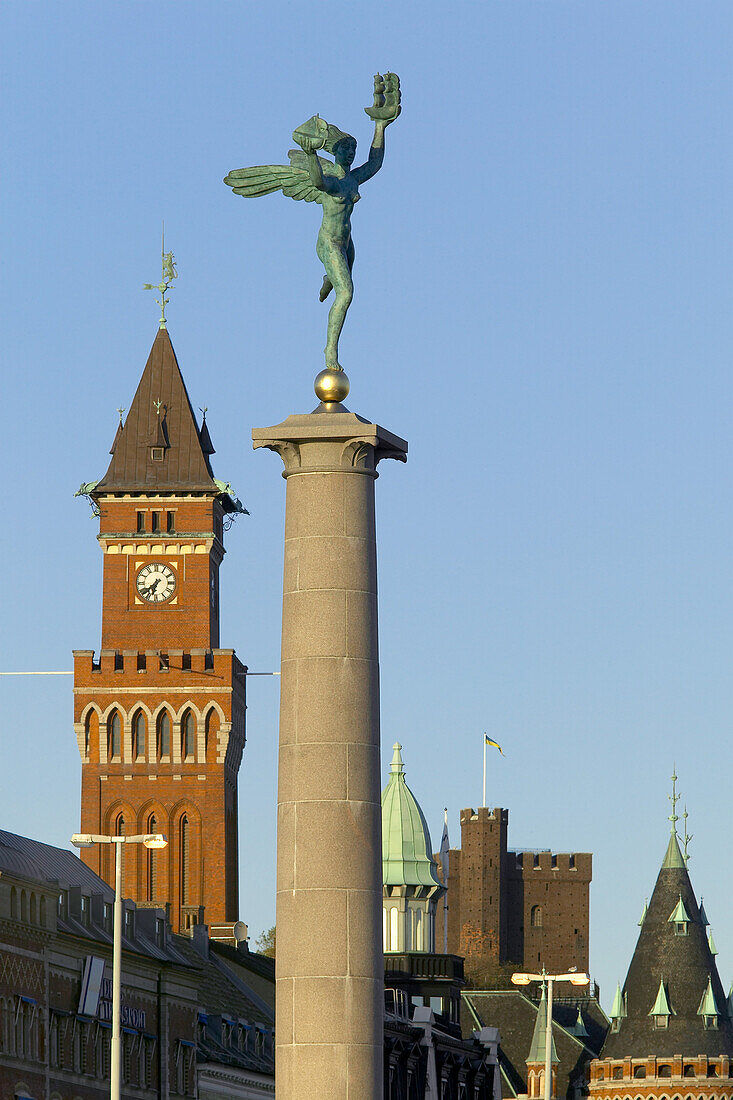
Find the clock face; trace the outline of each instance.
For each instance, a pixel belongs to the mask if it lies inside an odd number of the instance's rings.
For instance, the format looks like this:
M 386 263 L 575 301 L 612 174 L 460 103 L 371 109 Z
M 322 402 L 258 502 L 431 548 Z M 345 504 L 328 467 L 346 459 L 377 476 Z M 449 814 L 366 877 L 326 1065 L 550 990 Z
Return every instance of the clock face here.
M 141 568 L 137 574 L 136 581 L 137 592 L 141 598 L 150 603 L 157 603 L 166 601 L 174 594 L 176 587 L 176 576 L 173 570 L 167 565 L 163 563 L 149 563 Z

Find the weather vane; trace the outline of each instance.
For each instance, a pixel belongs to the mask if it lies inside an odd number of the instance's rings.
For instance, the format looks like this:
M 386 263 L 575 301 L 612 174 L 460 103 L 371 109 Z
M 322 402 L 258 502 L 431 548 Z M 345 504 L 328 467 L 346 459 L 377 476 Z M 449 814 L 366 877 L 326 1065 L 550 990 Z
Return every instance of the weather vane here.
M 174 257 L 172 252 L 165 252 L 164 230 L 163 229 L 162 242 L 162 276 L 160 284 L 144 284 L 144 290 L 159 290 L 161 297 L 156 299 L 161 308 L 161 315 L 159 325 L 159 329 L 166 329 L 165 308 L 169 300 L 167 293 L 172 287 L 172 282 L 178 275 L 175 265 Z
M 369 156 L 362 166 L 352 168 L 357 146 L 356 139 L 316 114 L 293 132 L 293 139 L 301 148 L 288 152 L 289 166 L 269 165 L 244 168 L 230 172 L 223 181 L 238 195 L 255 198 L 281 189 L 288 198 L 321 204 L 323 215 L 315 251 L 325 270 L 319 297 L 322 303 L 334 292 L 334 300 L 328 316 L 325 368 L 316 378 L 316 392 L 322 401 L 340 402 L 348 393 L 349 382 L 338 360 L 339 339 L 353 295 L 352 269 L 354 261 L 354 247 L 351 234 L 351 217 L 354 206 L 360 197 L 359 187 L 379 171 L 384 160 L 384 135 L 386 127 L 396 120 L 402 110 L 399 77 L 393 73 L 375 75 L 373 105 L 364 109 L 374 122 L 375 127 Z M 319 149 L 333 155 L 333 161 L 318 155 Z
M 676 805 L 680 797 L 676 792 L 676 782 L 678 777 L 676 775 L 676 769 L 673 765 L 673 773 L 671 777 L 672 781 L 672 794 L 667 796 L 672 805 L 672 813 L 668 818 L 672 824 L 672 832 L 676 837 L 677 833 L 676 824 L 679 819 L 676 813 Z
M 125 411 L 126 411 L 124 407 L 118 407 L 116 411 L 118 412 L 120 425 L 122 425 L 123 421 L 123 415 Z
M 693 834 L 688 834 L 687 827 L 687 822 L 688 814 L 686 804 L 682 816 L 684 823 L 684 834 L 683 838 L 684 852 L 684 860 L 686 865 L 689 861 L 688 846 L 693 837 Z

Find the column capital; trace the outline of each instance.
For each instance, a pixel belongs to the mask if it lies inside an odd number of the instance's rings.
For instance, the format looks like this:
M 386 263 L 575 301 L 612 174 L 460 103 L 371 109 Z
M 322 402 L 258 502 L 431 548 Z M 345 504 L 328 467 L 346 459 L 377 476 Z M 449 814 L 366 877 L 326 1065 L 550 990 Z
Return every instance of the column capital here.
M 266 448 L 276 451 L 282 459 L 285 467 L 283 474 L 285 478 L 298 473 L 353 472 L 377 477 L 376 468 L 379 461 L 388 458 L 406 461 L 408 445 L 406 441 L 383 428 L 347 411 L 318 411 L 308 414 L 293 414 L 277 426 L 252 430 L 253 449 Z

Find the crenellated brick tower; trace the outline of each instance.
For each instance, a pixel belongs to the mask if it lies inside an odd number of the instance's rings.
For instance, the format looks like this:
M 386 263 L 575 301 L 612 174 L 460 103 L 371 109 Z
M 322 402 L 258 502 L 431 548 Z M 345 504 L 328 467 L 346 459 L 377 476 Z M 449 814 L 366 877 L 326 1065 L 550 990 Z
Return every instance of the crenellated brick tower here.
M 231 649 L 219 649 L 219 568 L 224 555 L 223 534 L 227 514 L 244 511 L 228 486 L 214 479 L 209 458 L 214 451 L 205 420 L 199 430 L 167 330 L 159 329 L 125 423 L 120 423 L 111 451 L 112 459 L 103 480 L 84 487 L 100 515 L 99 541 L 103 554 L 102 640 L 98 659 L 91 650 L 74 651 L 74 722 L 82 765 L 81 832 L 164 832 L 169 846 L 156 852 L 135 844 L 125 852 L 124 894 L 142 906 L 170 905 L 173 928 L 182 930 L 202 920 L 223 937 L 237 918 L 238 892 L 237 815 L 237 777 L 245 741 L 245 669 Z M 108 847 L 83 849 L 83 859 L 110 883 L 115 875 Z

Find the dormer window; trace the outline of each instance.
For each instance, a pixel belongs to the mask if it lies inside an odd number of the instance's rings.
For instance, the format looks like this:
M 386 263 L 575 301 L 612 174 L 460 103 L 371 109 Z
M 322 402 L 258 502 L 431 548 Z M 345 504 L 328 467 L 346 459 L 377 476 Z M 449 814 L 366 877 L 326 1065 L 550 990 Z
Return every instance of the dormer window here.
M 674 925 L 674 934 L 680 936 L 687 936 L 689 927 L 691 920 L 683 901 L 681 895 L 679 895 L 677 904 L 674 910 L 667 920 Z
M 717 1029 L 719 1025 L 720 1010 L 712 987 L 710 976 L 707 985 L 702 997 L 698 1010 L 698 1015 L 702 1017 L 705 1029 Z
M 649 1013 L 654 1019 L 654 1027 L 660 1029 L 667 1029 L 669 1025 L 669 1018 L 674 1012 L 670 1005 L 666 987 L 663 979 L 661 978 L 655 1002 Z

